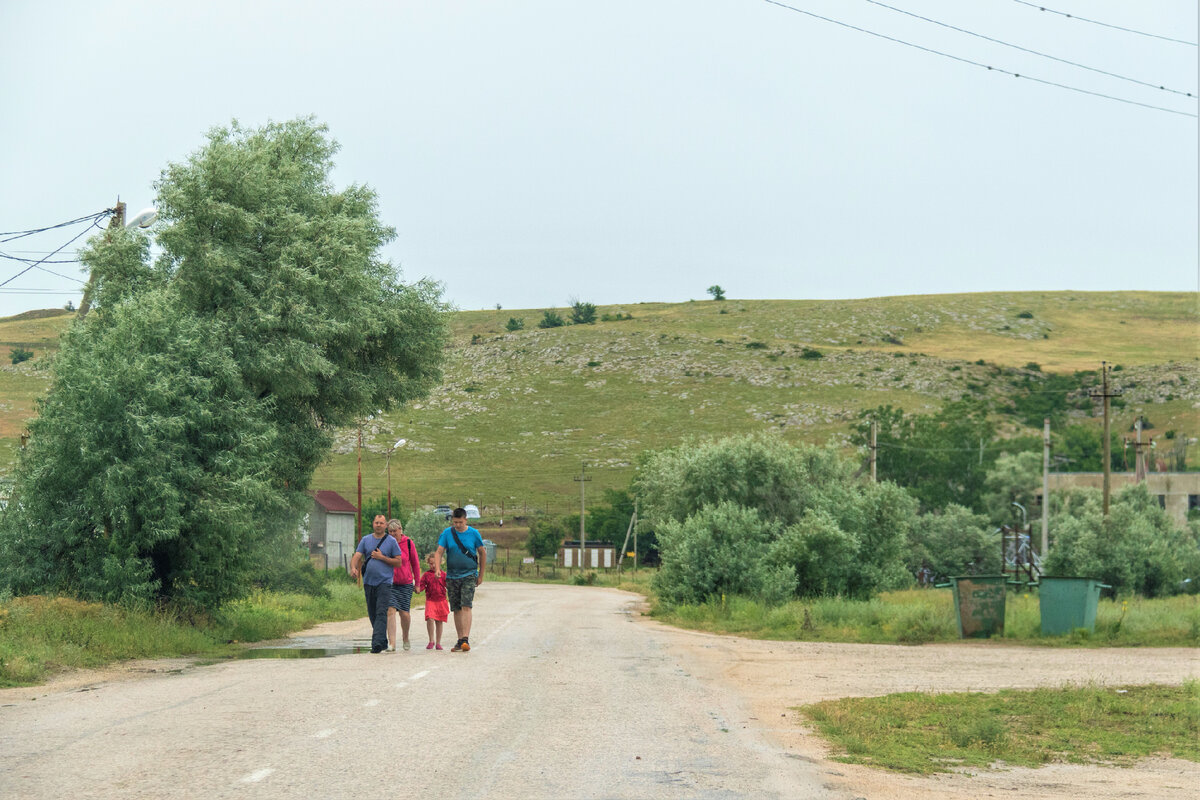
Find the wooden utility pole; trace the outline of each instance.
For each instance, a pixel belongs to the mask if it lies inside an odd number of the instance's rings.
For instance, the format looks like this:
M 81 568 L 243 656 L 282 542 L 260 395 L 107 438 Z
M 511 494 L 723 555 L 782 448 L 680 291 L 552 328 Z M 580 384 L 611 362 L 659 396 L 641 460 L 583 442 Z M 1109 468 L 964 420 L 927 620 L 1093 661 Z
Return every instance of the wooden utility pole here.
M 1048 556 L 1048 526 L 1050 501 L 1049 488 L 1049 469 L 1051 440 L 1050 435 L 1050 418 L 1044 418 L 1043 445 L 1043 487 L 1041 517 L 1041 546 L 1040 555 L 1043 560 Z
M 1102 388 L 1100 394 L 1093 391 L 1089 392 L 1089 396 L 1102 398 L 1103 406 L 1103 514 L 1106 518 L 1109 514 L 1111 485 L 1111 448 L 1110 417 L 1110 398 L 1122 395 L 1122 390 L 1110 391 L 1109 382 L 1109 373 L 1111 369 L 1107 363 L 1102 361 Z
M 362 426 L 360 421 L 357 428 L 357 510 L 356 525 L 357 531 L 356 542 L 362 538 L 362 474 L 361 461 L 362 439 Z
M 878 429 L 876 420 L 872 418 L 870 432 L 870 473 L 872 483 L 877 483 L 877 435 Z
M 89 311 L 96 277 L 93 270 L 84 288 L 84 292 L 77 313 L 77 320 L 82 320 Z M 118 200 L 113 210 L 113 214 L 108 227 L 109 231 L 123 228 L 125 224 L 126 204 Z
M 579 549 L 580 560 L 579 564 L 581 574 L 583 570 L 583 563 L 585 552 L 585 484 L 592 479 L 585 475 L 586 464 L 581 461 L 581 472 L 579 477 L 573 479 L 580 483 L 581 493 L 580 520 Z

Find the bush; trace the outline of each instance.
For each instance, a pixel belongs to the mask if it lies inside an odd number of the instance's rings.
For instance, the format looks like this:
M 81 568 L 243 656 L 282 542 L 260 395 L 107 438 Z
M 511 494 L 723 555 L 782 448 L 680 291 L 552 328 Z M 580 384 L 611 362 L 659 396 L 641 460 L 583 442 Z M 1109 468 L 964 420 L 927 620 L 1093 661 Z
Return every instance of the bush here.
M 436 550 L 439 535 L 449 526 L 443 513 L 418 510 L 410 514 L 404 526 L 404 533 L 413 540 L 422 559 Z
M 557 553 L 562 541 L 567 538 L 567 528 L 562 519 L 543 517 L 539 517 L 531 520 L 526 545 L 528 553 L 535 558 L 539 558 Z
M 572 324 L 580 325 L 583 324 L 592 324 L 596 321 L 597 315 L 596 306 L 592 303 L 577 301 L 572 302 L 571 320 Z
M 823 353 L 819 350 L 807 347 L 804 347 L 801 352 L 800 358 L 805 359 L 814 360 L 823 358 Z
M 1111 585 L 1115 594 L 1135 593 L 1149 597 L 1175 594 L 1183 590 L 1183 579 L 1200 577 L 1200 551 L 1195 527 L 1178 530 L 1143 483 L 1121 490 L 1111 501 L 1109 517 L 1103 517 L 1101 492 L 1097 490 L 1076 490 L 1054 497 L 1057 508 L 1050 522 L 1051 548 L 1045 563 L 1046 574 L 1091 577 Z
M 524 329 L 524 318 L 520 318 L 510 317 L 505 327 L 507 331 L 512 332 Z
M 908 570 L 914 574 L 924 567 L 929 567 L 934 579 L 939 581 L 953 576 L 997 574 L 1001 571 L 1000 540 L 986 517 L 956 504 L 952 504 L 941 512 L 922 515 L 910 536 L 910 549 L 906 557 Z
M 755 553 L 769 571 L 751 574 L 741 592 L 762 597 L 775 596 L 787 585 L 799 596 L 838 594 L 858 596 L 911 583 L 903 564 L 906 537 L 916 521 L 916 502 L 894 483 L 864 484 L 852 475 L 852 467 L 832 449 L 790 445 L 780 439 L 763 434 L 686 445 L 647 455 L 640 466 L 637 487 L 647 525 L 657 533 L 665 573 L 674 596 L 704 596 L 703 591 L 740 591 L 730 586 L 725 563 L 715 563 L 709 554 L 739 548 Z M 742 526 L 726 532 L 709 530 L 718 522 Z M 681 570 L 689 571 L 686 579 L 673 577 Z M 677 539 L 668 545 L 667 536 Z
M 543 319 L 538 324 L 538 328 L 545 329 L 561 327 L 566 325 L 565 320 L 555 312 L 551 310 L 544 311 Z
M 15 365 L 31 359 L 34 355 L 32 351 L 19 347 L 10 349 L 9 356 L 12 364 Z
M 652 582 L 661 599 L 669 603 L 700 603 L 723 594 L 757 596 L 775 602 L 789 598 L 795 590 L 795 575 L 790 568 L 768 563 L 763 557 L 769 538 L 769 524 L 760 517 L 757 511 L 726 502 L 716 506 L 707 506 L 681 522 L 671 521 L 657 529 L 662 565 Z

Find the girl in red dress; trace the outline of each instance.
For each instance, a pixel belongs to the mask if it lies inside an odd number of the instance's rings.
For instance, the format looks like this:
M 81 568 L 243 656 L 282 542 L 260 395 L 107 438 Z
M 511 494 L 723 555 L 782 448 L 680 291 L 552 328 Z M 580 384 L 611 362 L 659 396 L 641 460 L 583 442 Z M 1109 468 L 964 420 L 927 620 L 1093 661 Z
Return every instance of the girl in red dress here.
M 446 574 L 440 571 L 435 573 L 433 567 L 435 554 L 431 553 L 427 555 L 428 570 L 421 575 L 417 584 L 417 591 L 425 593 L 425 618 L 429 639 L 426 649 L 444 649 L 440 643 L 444 624 L 448 618 L 449 610 L 446 587 Z

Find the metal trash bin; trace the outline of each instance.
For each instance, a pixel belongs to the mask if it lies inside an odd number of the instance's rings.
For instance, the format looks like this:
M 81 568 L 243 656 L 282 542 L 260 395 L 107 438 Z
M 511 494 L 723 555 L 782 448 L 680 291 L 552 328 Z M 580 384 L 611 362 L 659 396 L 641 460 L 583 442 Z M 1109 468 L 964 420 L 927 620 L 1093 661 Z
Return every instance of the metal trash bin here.
M 1090 633 L 1094 632 L 1099 597 L 1102 588 L 1112 588 L 1096 579 L 1081 577 L 1042 576 L 1038 584 L 1042 635 L 1058 635 L 1067 634 L 1079 629 L 1085 629 Z
M 1003 635 L 1005 614 L 1007 575 L 1002 575 L 953 577 L 951 583 L 937 585 L 940 587 L 952 587 L 955 595 L 955 608 L 960 638 L 987 638 L 993 635 Z

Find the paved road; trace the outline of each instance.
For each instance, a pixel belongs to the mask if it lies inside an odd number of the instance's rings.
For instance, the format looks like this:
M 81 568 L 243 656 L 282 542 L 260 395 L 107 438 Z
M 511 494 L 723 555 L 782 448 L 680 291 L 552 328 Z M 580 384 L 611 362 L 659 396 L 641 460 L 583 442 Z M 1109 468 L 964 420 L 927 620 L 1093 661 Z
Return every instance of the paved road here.
M 841 798 L 824 786 L 813 765 L 786 755 L 721 679 L 697 675 L 670 633 L 634 621 L 629 612 L 633 596 L 609 590 L 488 582 L 478 591 L 473 650 L 467 654 L 419 650 L 382 655 L 360 654 L 305 660 L 244 660 L 54 692 L 32 699 L 7 693 L 0 709 L 0 798 L 368 798 L 391 798 L 411 793 L 448 798 Z M 365 620 L 339 636 L 313 644 L 346 645 L 368 634 Z

